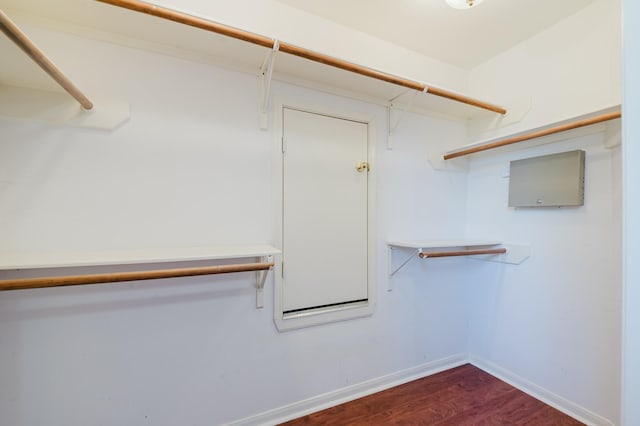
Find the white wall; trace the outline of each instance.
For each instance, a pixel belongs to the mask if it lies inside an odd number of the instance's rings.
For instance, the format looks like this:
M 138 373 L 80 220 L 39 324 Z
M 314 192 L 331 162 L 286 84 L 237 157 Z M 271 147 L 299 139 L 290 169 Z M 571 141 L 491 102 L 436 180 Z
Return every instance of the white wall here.
M 471 235 L 482 234 L 512 242 L 531 244 L 531 258 L 518 267 L 485 264 L 470 272 L 468 298 L 469 314 L 469 352 L 483 362 L 493 366 L 557 401 L 566 400 L 615 423 L 619 423 L 621 306 L 621 148 L 610 150 L 603 147 L 604 133 L 580 136 L 568 135 L 566 141 L 535 147 L 530 145 L 478 155 L 471 161 L 468 179 L 467 232 Z M 604 0 L 595 3 L 473 70 L 470 84 L 477 96 L 493 93 L 530 97 L 532 108 L 521 122 L 483 134 L 488 137 L 519 131 L 601 109 L 620 102 L 620 32 L 619 1 Z M 578 208 L 511 209 L 507 207 L 509 160 L 584 148 L 587 153 L 585 206 Z
M 481 99 L 492 99 L 506 103 L 507 107 L 514 105 L 519 118 L 521 104 L 530 106 L 525 115 L 514 123 L 479 134 L 470 135 L 473 140 L 502 136 L 533 128 L 595 111 L 621 103 L 621 43 L 620 0 L 601 0 L 591 4 L 573 15 L 568 17 L 535 36 L 498 55 L 471 71 L 469 87 L 470 93 Z M 473 125 L 474 134 L 478 129 Z
M 640 112 L 640 85 L 637 77 L 640 72 L 640 53 L 637 47 L 637 41 L 640 37 L 640 5 L 637 1 L 625 0 L 623 4 L 624 28 L 623 40 L 624 54 L 624 103 L 623 136 L 624 140 L 623 153 L 624 235 L 624 307 L 623 364 L 622 413 L 622 424 L 628 426 L 640 424 L 640 387 L 640 322 L 640 265 L 637 260 L 640 252 L 640 232 L 637 219 L 640 215 L 640 172 L 638 166 L 640 159 L 640 124 L 636 118 Z
M 3 122 L 2 150 L 8 150 L 2 157 L 3 204 L 1 249 L 57 250 L 126 248 L 130 246 L 179 246 L 202 245 L 215 239 L 221 244 L 269 241 L 270 212 L 256 211 L 255 205 L 270 205 L 270 182 L 253 180 L 255 176 L 270 175 L 272 166 L 264 159 L 270 152 L 272 139 L 255 125 L 257 79 L 248 78 L 235 86 L 219 84 L 206 67 L 191 66 L 176 60 L 106 44 L 85 42 L 76 37 L 29 29 L 29 33 L 57 56 L 63 69 L 71 69 L 79 86 L 96 97 L 105 96 L 130 101 L 132 119 L 113 132 L 52 127 L 34 123 Z M 215 229 L 210 223 L 229 223 Z
M 435 174 L 426 167 L 426 140 L 459 139 L 465 131 L 459 123 L 408 115 L 396 133 L 394 151 L 386 151 L 386 111 L 382 108 L 282 84 L 273 84 L 274 95 L 368 115 L 376 119 L 377 215 L 377 260 L 378 304 L 373 317 L 278 334 L 273 323 L 272 282 L 268 281 L 263 310 L 254 309 L 253 275 L 247 274 L 81 287 L 4 292 L 0 300 L 0 423 L 19 426 L 36 425 L 190 424 L 209 425 L 235 420 L 353 384 L 465 352 L 464 273 L 416 264 L 399 274 L 394 293 L 386 293 L 386 256 L 384 240 L 388 237 L 455 233 L 464 219 L 464 175 Z M 59 127 L 28 121 L 0 120 L 0 248 L 4 250 L 86 250 L 272 242 L 271 188 L 274 133 L 258 131 L 258 78 L 144 52 L 30 28 L 28 33 L 47 44 L 47 49 L 87 93 L 127 99 L 132 107 L 131 120 L 112 132 Z
M 531 245 L 531 257 L 520 265 L 480 264 L 469 270 L 468 303 L 469 337 L 469 353 L 484 363 L 497 366 L 523 383 L 532 384 L 570 402 L 618 424 L 620 381 L 621 252 L 620 148 L 609 150 L 603 146 L 604 134 L 600 133 L 571 139 L 564 142 L 476 159 L 468 176 L 468 211 L 467 232 L 471 235 L 486 235 L 508 242 Z M 586 152 L 585 206 L 576 208 L 513 209 L 508 207 L 508 161 L 583 148 Z

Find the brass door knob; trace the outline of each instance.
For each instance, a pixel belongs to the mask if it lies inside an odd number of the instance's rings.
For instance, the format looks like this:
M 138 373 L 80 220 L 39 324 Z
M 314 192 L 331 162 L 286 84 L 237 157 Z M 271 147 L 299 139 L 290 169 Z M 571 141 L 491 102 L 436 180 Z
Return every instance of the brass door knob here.
M 366 170 L 367 172 L 370 171 L 370 166 L 368 162 L 359 162 L 356 167 L 356 170 L 361 173 L 365 171 Z

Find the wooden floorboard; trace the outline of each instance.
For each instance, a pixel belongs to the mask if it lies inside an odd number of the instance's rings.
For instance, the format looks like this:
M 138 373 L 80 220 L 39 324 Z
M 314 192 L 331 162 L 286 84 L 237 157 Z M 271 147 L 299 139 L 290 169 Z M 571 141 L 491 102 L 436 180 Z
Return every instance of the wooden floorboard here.
M 546 425 L 563 426 L 582 425 L 582 423 L 547 405 L 470 364 L 466 364 L 422 379 L 417 380 L 309 415 L 284 423 L 288 426 L 309 425 L 422 425 L 444 426 L 511 425 Z

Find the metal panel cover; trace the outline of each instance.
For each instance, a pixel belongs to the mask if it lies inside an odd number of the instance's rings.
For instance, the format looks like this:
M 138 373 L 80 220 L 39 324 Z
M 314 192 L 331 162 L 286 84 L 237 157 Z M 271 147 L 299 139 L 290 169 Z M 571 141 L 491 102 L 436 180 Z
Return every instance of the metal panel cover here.
M 509 207 L 543 207 L 582 206 L 584 202 L 584 185 L 585 151 L 580 150 L 566 152 L 513 161 L 510 164 L 509 195 Z

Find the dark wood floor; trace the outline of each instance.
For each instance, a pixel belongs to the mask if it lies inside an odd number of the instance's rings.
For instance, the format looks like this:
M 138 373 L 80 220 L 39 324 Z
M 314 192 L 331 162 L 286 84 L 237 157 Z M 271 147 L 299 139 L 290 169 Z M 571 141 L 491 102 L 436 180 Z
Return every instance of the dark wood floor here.
M 469 364 L 462 366 L 380 392 L 285 423 L 285 425 L 460 425 L 581 425 L 583 424 L 481 370 Z

